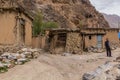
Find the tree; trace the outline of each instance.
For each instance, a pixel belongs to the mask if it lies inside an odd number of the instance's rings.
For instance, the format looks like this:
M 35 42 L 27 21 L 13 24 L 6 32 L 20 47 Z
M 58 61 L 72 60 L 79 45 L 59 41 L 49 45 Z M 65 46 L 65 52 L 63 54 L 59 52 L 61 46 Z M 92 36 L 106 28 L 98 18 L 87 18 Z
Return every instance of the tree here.
M 43 22 L 43 17 L 41 13 L 38 13 L 35 17 L 33 21 L 33 35 L 35 36 L 39 35 L 42 30 L 41 31 L 42 28 L 42 24 L 43 24 L 42 20 Z
M 55 22 L 45 22 L 43 26 L 45 27 L 43 28 L 58 28 L 58 24 Z
M 45 29 L 58 28 L 58 24 L 55 22 L 43 22 L 43 17 L 41 13 L 38 13 L 35 17 L 33 23 L 33 36 L 43 35 L 45 33 Z

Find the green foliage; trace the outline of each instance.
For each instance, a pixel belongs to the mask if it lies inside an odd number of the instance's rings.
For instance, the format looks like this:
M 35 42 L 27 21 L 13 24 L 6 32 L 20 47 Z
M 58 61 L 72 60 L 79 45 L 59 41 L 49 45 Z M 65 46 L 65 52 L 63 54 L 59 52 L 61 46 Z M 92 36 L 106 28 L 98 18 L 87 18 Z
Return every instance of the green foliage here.
M 33 22 L 33 35 L 36 36 L 39 34 L 40 34 L 43 23 L 43 21 L 42 23 L 43 17 L 41 13 L 39 13 L 38 15 L 37 13 L 37 17 L 36 15 Z
M 58 27 L 58 24 L 55 22 L 43 22 L 43 17 L 41 13 L 38 13 L 34 19 L 33 24 L 33 36 L 43 35 L 45 32 L 44 33 L 45 29 L 56 28 Z
M 2 67 L 0 67 L 0 73 L 3 73 L 8 71 L 8 67 L 6 66 Z
M 58 28 L 58 24 L 55 22 L 48 22 L 44 23 L 44 28 Z

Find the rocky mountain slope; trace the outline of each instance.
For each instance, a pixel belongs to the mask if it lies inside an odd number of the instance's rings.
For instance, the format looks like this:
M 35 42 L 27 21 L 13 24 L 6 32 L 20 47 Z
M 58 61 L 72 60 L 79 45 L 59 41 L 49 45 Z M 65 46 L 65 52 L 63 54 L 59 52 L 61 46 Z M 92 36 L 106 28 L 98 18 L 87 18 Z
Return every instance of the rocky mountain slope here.
M 105 18 L 108 22 L 111 28 L 116 28 L 120 27 L 120 16 L 116 15 L 110 15 L 103 13 L 103 14 Z
M 91 4 L 89 0 L 23 0 L 18 2 L 21 3 L 23 7 L 24 7 L 28 10 L 32 11 L 34 13 L 38 12 L 36 11 L 40 11 L 42 12 L 44 16 L 44 20 L 47 21 L 54 21 L 58 23 L 60 27 L 67 28 L 88 27 L 109 27 L 108 23 L 107 23 L 102 14 L 101 14 L 97 11 L 96 10 Z

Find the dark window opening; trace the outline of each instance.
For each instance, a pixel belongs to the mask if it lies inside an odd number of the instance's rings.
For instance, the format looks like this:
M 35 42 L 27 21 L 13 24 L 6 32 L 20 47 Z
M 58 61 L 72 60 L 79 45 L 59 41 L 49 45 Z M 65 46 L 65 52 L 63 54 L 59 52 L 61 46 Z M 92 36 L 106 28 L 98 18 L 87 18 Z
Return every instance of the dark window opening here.
M 62 46 L 65 47 L 66 43 L 66 33 L 61 33 L 57 35 L 59 36 L 58 37 L 56 45 L 58 47 Z
M 20 24 L 23 26 L 25 26 L 25 20 L 22 18 L 20 18 Z
M 93 37 L 89 36 L 89 40 L 93 39 L 91 38 Z

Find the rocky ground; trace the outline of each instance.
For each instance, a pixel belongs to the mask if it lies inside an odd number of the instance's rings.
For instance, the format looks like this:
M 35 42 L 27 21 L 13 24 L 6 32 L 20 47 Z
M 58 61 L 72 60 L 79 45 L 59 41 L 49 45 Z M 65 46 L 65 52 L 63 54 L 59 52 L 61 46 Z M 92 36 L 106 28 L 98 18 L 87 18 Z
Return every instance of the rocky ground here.
M 89 72 L 94 71 L 100 66 L 106 63 L 107 62 L 111 62 L 117 59 L 115 58 L 120 55 L 120 49 L 115 49 L 117 50 L 112 51 L 113 57 L 106 57 L 106 56 L 105 52 L 101 53 L 85 53 L 85 55 L 77 55 L 65 54 L 61 56 L 62 55 L 53 55 L 46 53 L 40 54 L 40 56 L 36 59 L 34 59 L 28 62 L 23 65 L 18 65 L 8 70 L 9 71 L 1 74 L 0 75 L 0 80 L 83 80 L 82 78 L 85 73 Z M 90 79 L 84 79 L 86 80 L 90 80 Z M 96 80 L 98 80 L 99 79 L 94 79 Z M 108 79 L 110 80 L 112 80 L 113 79 Z M 91 80 L 94 80 L 92 78 Z M 106 80 L 108 80 L 107 79 L 103 79 Z

